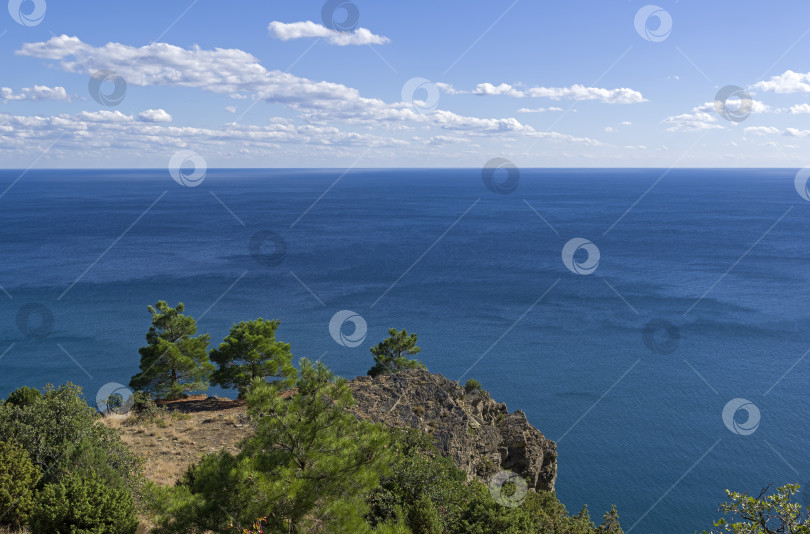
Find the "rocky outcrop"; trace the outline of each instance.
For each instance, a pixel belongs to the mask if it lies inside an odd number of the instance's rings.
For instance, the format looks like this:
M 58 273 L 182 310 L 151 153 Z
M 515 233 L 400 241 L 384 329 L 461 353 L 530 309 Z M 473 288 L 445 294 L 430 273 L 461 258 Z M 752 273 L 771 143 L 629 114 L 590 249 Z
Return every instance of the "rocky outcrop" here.
M 522 411 L 509 413 L 505 404 L 494 401 L 486 391 L 474 389 L 468 390 L 443 376 L 430 373 L 424 370 L 411 370 L 394 374 L 375 377 L 359 377 L 349 382 L 357 403 L 353 410 L 359 417 L 394 427 L 410 427 L 420 429 L 431 434 L 442 455 L 452 458 L 458 467 L 467 473 L 470 478 L 477 477 L 486 483 L 499 470 L 510 470 L 529 480 L 530 486 L 539 491 L 553 491 L 557 472 L 556 444 L 529 423 Z

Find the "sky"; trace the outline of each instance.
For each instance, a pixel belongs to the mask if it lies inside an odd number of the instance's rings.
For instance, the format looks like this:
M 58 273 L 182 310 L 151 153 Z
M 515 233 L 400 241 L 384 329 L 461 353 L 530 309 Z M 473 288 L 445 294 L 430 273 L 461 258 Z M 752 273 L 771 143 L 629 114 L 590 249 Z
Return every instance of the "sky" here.
M 456 0 L 395 2 L 379 0 L 280 1 L 142 0 L 138 2 L 9 0 L 7 13 L 0 13 L 0 168 L 109 168 L 186 166 L 287 168 L 481 167 L 494 158 L 505 158 L 520 167 L 808 167 L 810 160 L 810 6 L 806 1 L 661 0 L 655 5 L 636 0 L 542 2 L 535 0 Z

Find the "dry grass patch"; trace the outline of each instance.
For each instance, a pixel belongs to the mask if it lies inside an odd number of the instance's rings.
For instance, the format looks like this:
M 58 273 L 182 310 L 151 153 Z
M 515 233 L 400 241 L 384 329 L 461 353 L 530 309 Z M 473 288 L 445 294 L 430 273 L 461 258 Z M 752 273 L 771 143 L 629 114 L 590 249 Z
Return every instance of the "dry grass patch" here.
M 150 422 L 140 420 L 132 414 L 114 415 L 103 418 L 104 424 L 121 432 L 123 442 L 137 455 L 145 459 L 144 474 L 149 480 L 162 485 L 173 485 L 191 464 L 199 460 L 203 455 L 224 448 L 233 453 L 237 452 L 236 444 L 254 432 L 247 417 L 244 402 L 199 395 L 176 401 L 160 403 L 169 411 L 164 417 Z

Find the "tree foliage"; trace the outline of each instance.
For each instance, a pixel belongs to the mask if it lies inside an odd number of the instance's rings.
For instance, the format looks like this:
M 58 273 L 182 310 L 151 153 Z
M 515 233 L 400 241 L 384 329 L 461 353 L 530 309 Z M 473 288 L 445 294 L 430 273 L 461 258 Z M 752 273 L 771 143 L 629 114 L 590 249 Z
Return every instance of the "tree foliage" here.
M 33 463 L 25 450 L 14 443 L 0 441 L 0 526 L 8 526 L 17 529 L 26 524 L 34 505 L 35 485 L 40 477 L 40 471 Z
M 721 529 L 718 532 L 741 534 L 810 534 L 810 519 L 807 512 L 801 504 L 792 502 L 792 496 L 798 492 L 800 488 L 798 484 L 788 484 L 777 488 L 776 493 L 767 495 L 768 488 L 763 489 L 756 498 L 746 493 L 741 493 L 725 490 L 729 500 L 720 505 L 720 510 L 725 515 L 731 515 L 731 521 L 721 518 L 713 524 Z
M 24 448 L 33 462 L 43 473 L 42 484 L 56 481 L 67 472 L 92 471 L 100 476 L 108 485 L 124 488 L 139 474 L 139 461 L 124 445 L 116 431 L 105 426 L 97 420 L 95 410 L 88 406 L 80 387 L 68 383 L 57 388 L 47 385 L 40 401 L 24 405 L 5 403 L 0 407 L 0 435 Z
M 421 348 L 417 346 L 417 334 L 413 333 L 409 335 L 406 330 L 398 331 L 393 327 L 389 331 L 389 337 L 370 350 L 374 357 L 375 365 L 368 371 L 368 375 L 373 377 L 383 374 L 388 374 L 403 370 L 418 368 L 425 369 L 424 364 L 417 360 L 413 360 L 408 357 L 421 352 Z
M 38 389 L 25 386 L 22 386 L 9 394 L 8 398 L 3 402 L 6 404 L 18 406 L 24 406 L 35 403 L 42 399 L 42 394 Z
M 244 321 L 233 325 L 229 334 L 219 346 L 210 353 L 210 359 L 220 367 L 212 374 L 212 383 L 227 388 L 238 388 L 240 399 L 245 396 L 251 383 L 254 379 L 295 377 L 295 369 L 292 363 L 292 357 L 289 344 L 275 340 L 275 335 L 280 323 L 278 320 L 267 320 L 260 318 L 252 321 Z
M 92 473 L 81 476 L 71 473 L 58 482 L 46 485 L 38 496 L 30 522 L 32 534 L 133 534 L 137 529 L 139 522 L 131 493 L 109 487 Z
M 149 306 L 148 310 L 152 316 L 152 323 L 146 336 L 147 345 L 139 349 L 141 357 L 140 367 L 141 371 L 130 379 L 130 388 L 148 391 L 160 397 L 177 398 L 188 392 L 207 390 L 210 377 L 215 368 L 208 358 L 207 348 L 210 342 L 210 337 L 207 333 L 195 337 L 197 330 L 196 321 L 191 317 L 183 315 L 184 306 L 181 302 L 173 309 L 164 301 L 158 301 L 155 306 Z
M 189 469 L 180 485 L 172 489 L 168 499 L 169 505 L 161 511 L 159 532 L 203 532 L 209 529 L 219 533 L 232 524 L 238 528 L 250 528 L 258 518 L 265 518 L 267 532 L 311 532 L 315 525 L 336 532 L 361 532 L 369 530 L 363 517 L 367 507 L 363 498 L 378 482 L 380 473 L 384 473 L 391 461 L 389 433 L 381 427 L 358 419 L 347 409 L 355 402 L 344 378 L 335 378 L 323 364 L 302 360 L 300 372 L 292 390 L 286 390 L 283 382 L 268 384 L 261 379 L 254 380 L 247 397 L 249 413 L 256 422 L 257 432 L 241 444 L 239 454 L 233 455 L 224 451 L 204 457 L 198 464 Z

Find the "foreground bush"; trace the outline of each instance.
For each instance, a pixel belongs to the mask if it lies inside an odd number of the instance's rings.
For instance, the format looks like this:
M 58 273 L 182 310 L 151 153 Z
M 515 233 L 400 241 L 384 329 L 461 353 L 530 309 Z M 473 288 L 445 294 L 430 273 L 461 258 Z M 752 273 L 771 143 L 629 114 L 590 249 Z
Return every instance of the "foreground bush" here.
M 116 431 L 105 426 L 98 421 L 95 410 L 87 405 L 80 387 L 69 383 L 57 388 L 47 385 L 41 399 L 27 404 L 5 403 L 0 407 L 0 435 L 3 439 L 15 442 L 27 452 L 33 462 L 43 473 L 42 485 L 58 481 L 65 474 L 80 471 L 92 471 L 111 487 L 121 489 L 131 487 L 132 479 L 138 475 L 139 463 L 135 456 L 125 447 Z
M 26 524 L 34 504 L 34 487 L 39 478 L 40 473 L 25 450 L 15 444 L 6 442 L 0 442 L 0 526 L 7 526 L 17 529 Z
M 46 485 L 38 496 L 30 522 L 31 534 L 134 534 L 139 523 L 131 493 L 107 487 L 96 475 L 88 474 L 84 478 L 70 473 L 59 482 Z

